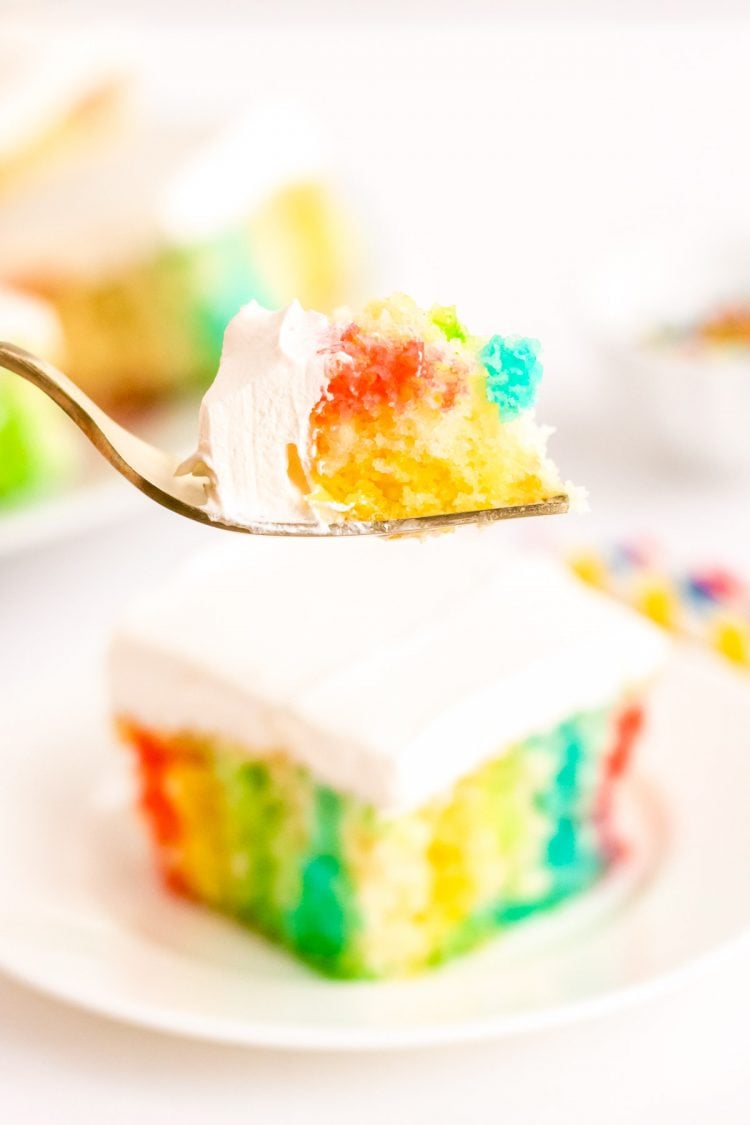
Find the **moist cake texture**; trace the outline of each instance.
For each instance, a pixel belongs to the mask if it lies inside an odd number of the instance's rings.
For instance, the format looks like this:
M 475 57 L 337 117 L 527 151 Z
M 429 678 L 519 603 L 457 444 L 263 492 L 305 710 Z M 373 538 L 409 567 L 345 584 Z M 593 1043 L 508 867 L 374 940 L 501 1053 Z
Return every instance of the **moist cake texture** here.
M 424 310 L 402 293 L 352 311 L 342 310 L 331 320 L 296 303 L 274 313 L 252 302 L 228 326 L 218 376 L 202 402 L 200 446 L 188 466 L 208 474 L 211 504 L 226 519 L 244 523 L 257 521 L 294 522 L 379 521 L 538 503 L 577 491 L 562 478 L 545 451 L 549 430 L 536 423 L 533 409 L 542 372 L 537 341 L 511 336 L 472 337 L 450 306 Z

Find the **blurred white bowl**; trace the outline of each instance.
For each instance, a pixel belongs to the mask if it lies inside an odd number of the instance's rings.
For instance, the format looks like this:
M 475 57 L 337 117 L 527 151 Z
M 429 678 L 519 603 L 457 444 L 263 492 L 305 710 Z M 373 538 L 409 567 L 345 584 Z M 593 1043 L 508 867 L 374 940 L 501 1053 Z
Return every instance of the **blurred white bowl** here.
M 586 299 L 588 325 L 611 374 L 617 379 L 619 416 L 636 430 L 639 440 L 653 452 L 701 471 L 750 472 L 750 348 L 711 346 L 686 347 L 678 342 L 654 343 L 654 337 L 661 329 L 678 328 L 701 320 L 724 306 L 750 300 L 750 237 L 668 245 L 653 241 L 604 273 Z

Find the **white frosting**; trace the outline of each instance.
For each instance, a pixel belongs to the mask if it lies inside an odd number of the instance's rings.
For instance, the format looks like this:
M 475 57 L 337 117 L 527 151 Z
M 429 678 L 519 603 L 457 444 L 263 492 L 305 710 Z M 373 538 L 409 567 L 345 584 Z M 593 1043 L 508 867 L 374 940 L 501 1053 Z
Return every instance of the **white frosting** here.
M 164 732 L 190 731 L 223 737 L 253 755 L 281 748 L 309 767 L 320 780 L 390 811 L 416 806 L 516 740 L 550 728 L 571 713 L 603 705 L 652 676 L 663 658 L 666 641 L 660 632 L 627 609 L 586 588 L 555 562 L 533 555 L 502 552 L 503 529 L 427 541 L 250 541 L 227 555 L 193 566 L 162 591 L 133 609 L 114 640 L 111 665 L 114 708 L 119 715 Z
M 201 404 L 199 449 L 185 464 L 187 471 L 205 465 L 210 475 L 209 504 L 223 518 L 247 525 L 255 521 L 315 522 L 302 493 L 289 475 L 289 453 L 292 446 L 301 466 L 305 466 L 310 414 L 325 388 L 324 362 L 320 353 L 330 327 L 325 315 L 303 309 L 296 300 L 285 310 L 270 312 L 253 300 L 234 317 L 226 330 L 219 372 Z

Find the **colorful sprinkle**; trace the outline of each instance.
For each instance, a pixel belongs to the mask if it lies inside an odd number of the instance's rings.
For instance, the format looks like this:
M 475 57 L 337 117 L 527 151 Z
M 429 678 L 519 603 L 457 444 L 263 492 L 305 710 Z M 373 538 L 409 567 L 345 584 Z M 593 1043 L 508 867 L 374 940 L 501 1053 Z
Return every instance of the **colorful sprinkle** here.
M 690 640 L 711 648 L 738 665 L 750 667 L 750 589 L 739 577 L 723 567 L 704 567 L 693 570 L 676 571 L 663 561 L 655 547 L 644 553 L 622 544 L 617 544 L 599 551 L 588 548 L 577 552 L 569 559 L 570 569 L 586 582 L 608 593 L 636 609 L 658 624 Z M 628 559 L 628 565 L 623 567 L 623 559 Z

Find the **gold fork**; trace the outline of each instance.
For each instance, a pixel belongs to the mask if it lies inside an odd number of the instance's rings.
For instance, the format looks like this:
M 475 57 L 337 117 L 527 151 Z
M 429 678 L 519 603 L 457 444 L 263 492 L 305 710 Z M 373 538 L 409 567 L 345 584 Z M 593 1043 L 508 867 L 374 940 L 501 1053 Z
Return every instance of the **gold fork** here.
M 10 343 L 0 342 L 0 367 L 17 374 L 39 388 L 63 410 L 114 468 L 149 498 L 177 514 L 216 528 L 256 535 L 327 537 L 359 535 L 413 535 L 466 524 L 486 524 L 505 519 L 566 513 L 570 499 L 565 495 L 555 496 L 541 502 L 473 511 L 380 521 L 342 521 L 329 524 L 264 522 L 243 524 L 227 520 L 207 509 L 206 478 L 195 474 L 180 474 L 178 458 L 144 441 L 113 420 L 66 376 L 49 363 Z

